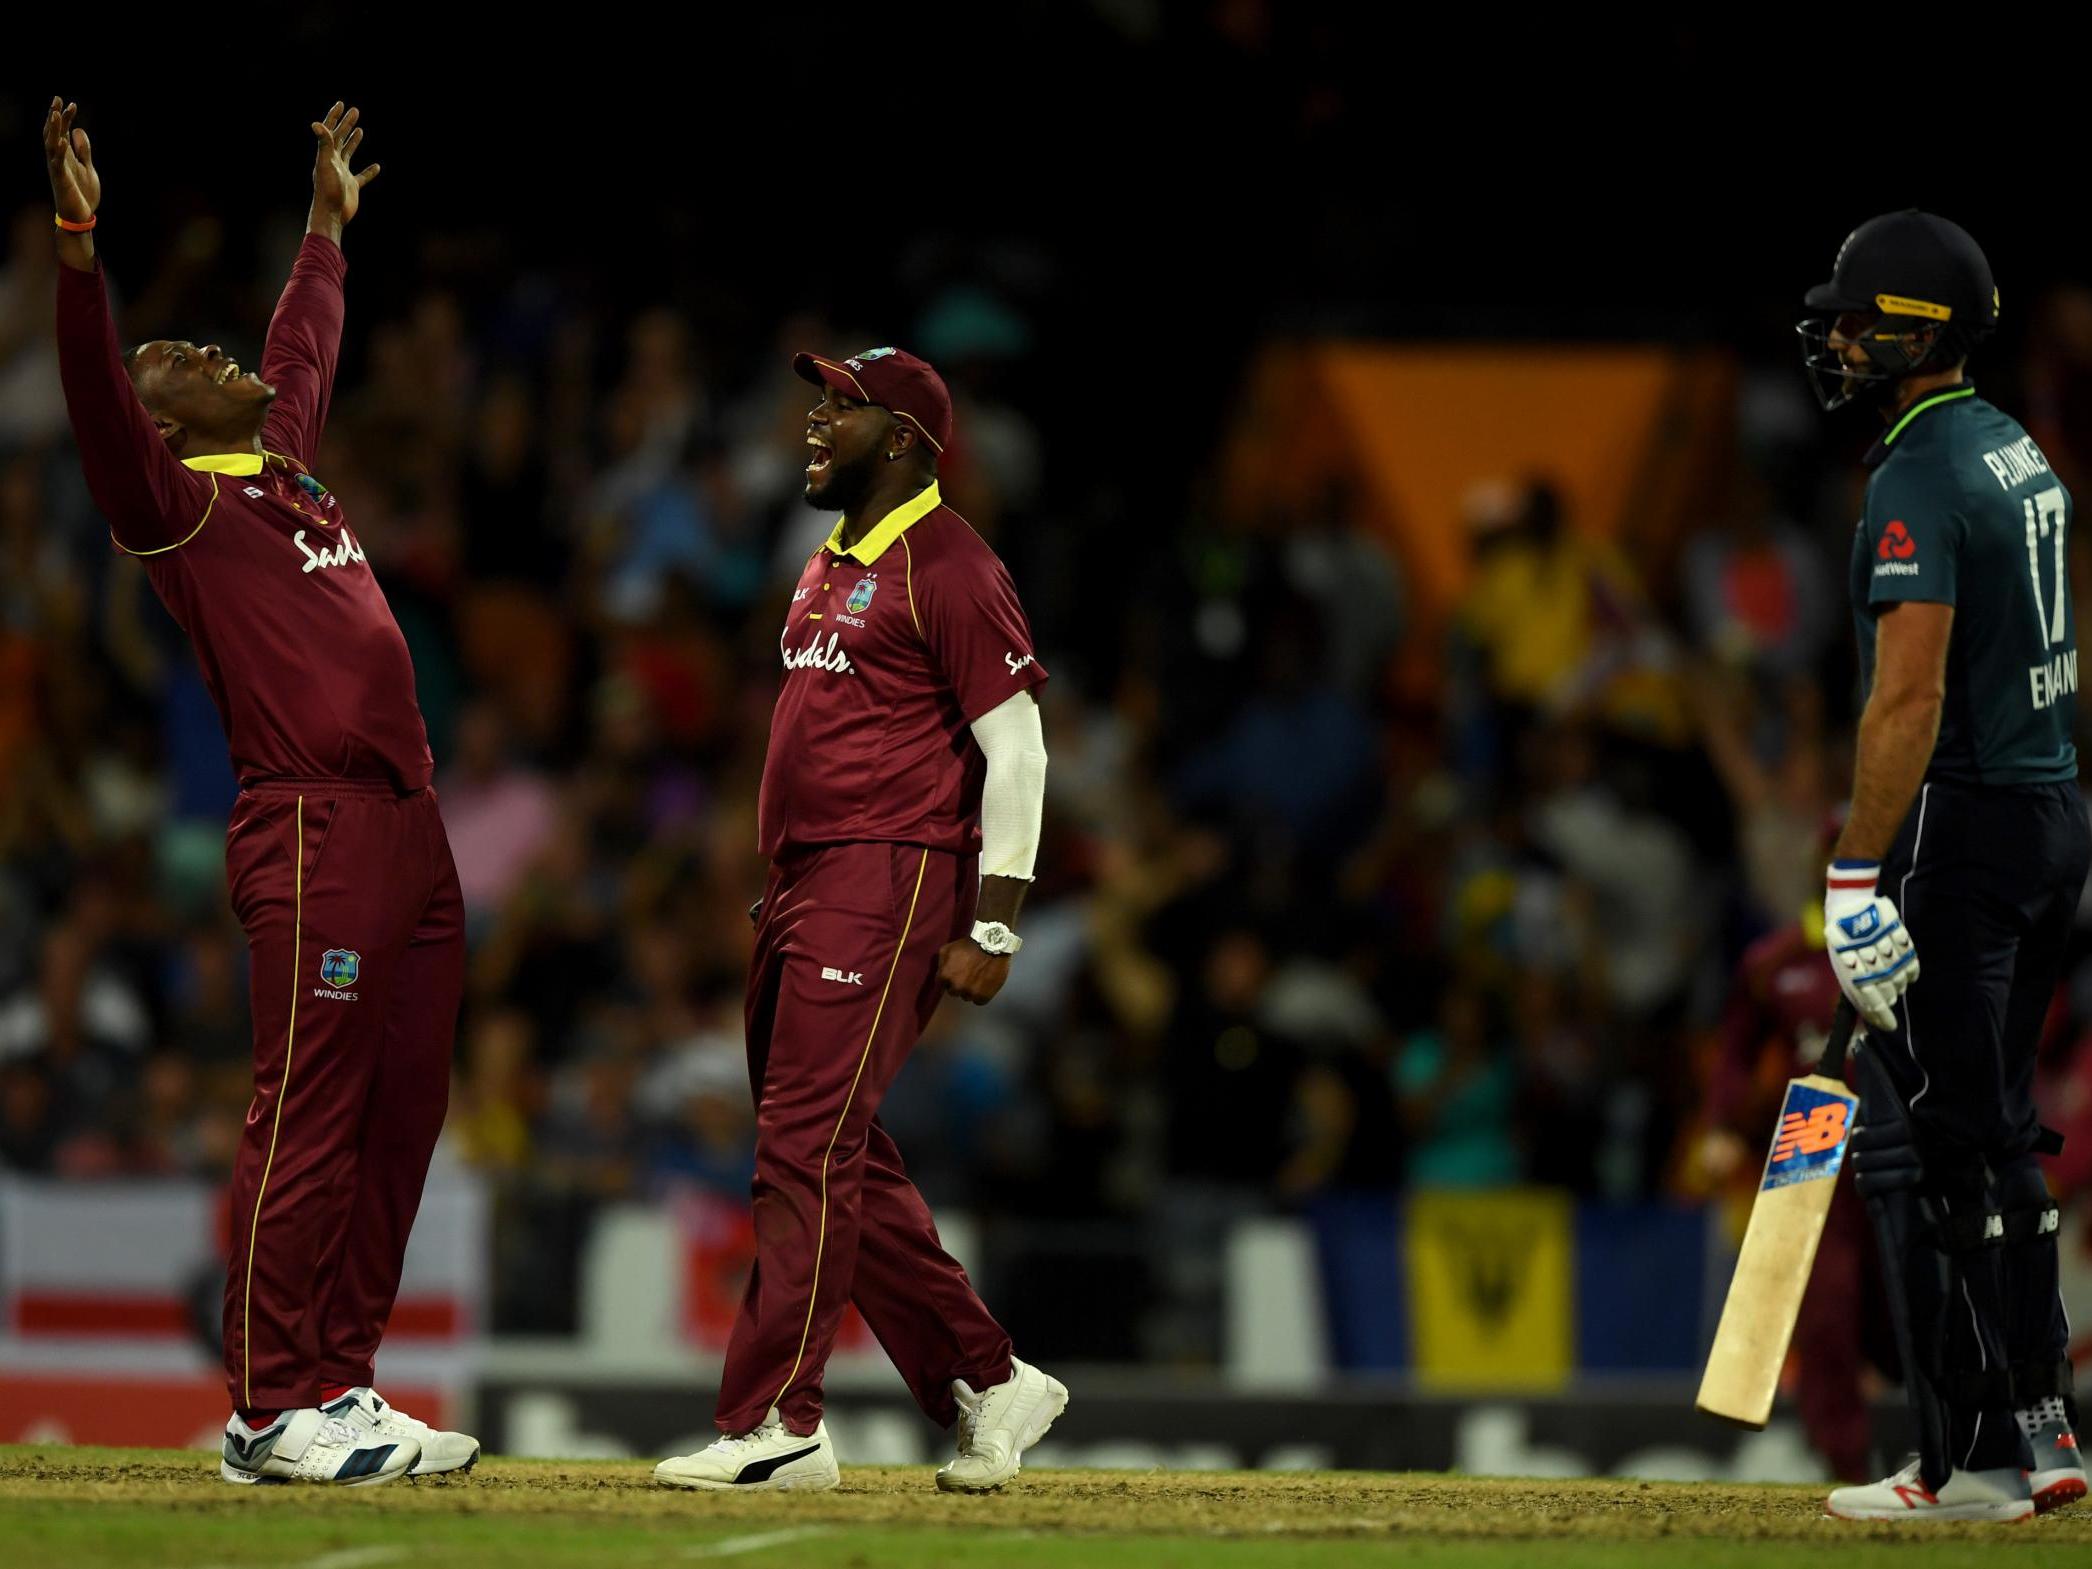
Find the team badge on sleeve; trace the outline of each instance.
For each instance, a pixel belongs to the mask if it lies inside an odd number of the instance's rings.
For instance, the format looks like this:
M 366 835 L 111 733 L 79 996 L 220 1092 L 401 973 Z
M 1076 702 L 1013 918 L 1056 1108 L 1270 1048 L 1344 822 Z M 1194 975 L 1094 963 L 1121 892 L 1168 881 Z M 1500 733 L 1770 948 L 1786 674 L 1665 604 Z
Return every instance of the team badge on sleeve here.
M 846 608 L 849 614 L 861 614 L 870 604 L 875 594 L 878 585 L 875 579 L 866 577 L 857 582 L 847 601 Z
M 337 990 L 342 990 L 354 985 L 360 976 L 360 955 L 353 950 L 329 949 L 322 954 L 320 966 L 320 977 L 325 984 Z

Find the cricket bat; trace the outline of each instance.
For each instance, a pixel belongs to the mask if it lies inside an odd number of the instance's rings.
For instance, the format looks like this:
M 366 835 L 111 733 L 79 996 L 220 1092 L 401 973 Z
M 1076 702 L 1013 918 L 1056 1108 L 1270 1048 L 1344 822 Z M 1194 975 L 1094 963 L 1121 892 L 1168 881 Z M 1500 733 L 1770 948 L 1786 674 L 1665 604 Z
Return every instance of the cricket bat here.
M 1843 1063 L 1856 1021 L 1853 1006 L 1842 998 L 1815 1072 L 1790 1081 L 1696 1402 L 1698 1410 L 1749 1428 L 1762 1429 L 1767 1422 L 1859 1104 L 1843 1081 Z

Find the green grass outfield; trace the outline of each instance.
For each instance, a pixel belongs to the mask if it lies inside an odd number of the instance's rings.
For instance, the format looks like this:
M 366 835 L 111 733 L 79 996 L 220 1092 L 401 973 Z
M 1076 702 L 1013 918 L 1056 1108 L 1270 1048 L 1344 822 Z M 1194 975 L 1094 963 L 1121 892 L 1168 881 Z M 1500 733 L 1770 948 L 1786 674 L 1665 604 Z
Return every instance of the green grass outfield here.
M 12 1569 L 385 1569 L 556 1569 L 723 1562 L 755 1569 L 920 1569 L 951 1564 L 1073 1569 L 1186 1569 L 1345 1565 L 1668 1569 L 1795 1564 L 1798 1550 L 1818 1548 L 1842 1569 L 1922 1569 L 1993 1561 L 2000 1552 L 2029 1565 L 2092 1562 L 2092 1511 L 2080 1506 L 2014 1526 L 1856 1526 L 1820 1518 L 1820 1489 L 1615 1481 L 1527 1481 L 1365 1473 L 1029 1472 L 1003 1494 L 974 1498 L 936 1493 L 930 1468 L 845 1468 L 842 1489 L 826 1494 L 714 1495 L 653 1487 L 648 1463 L 485 1460 L 472 1476 L 360 1489 L 234 1488 L 217 1481 L 215 1456 L 192 1452 L 0 1446 L 0 1560 Z

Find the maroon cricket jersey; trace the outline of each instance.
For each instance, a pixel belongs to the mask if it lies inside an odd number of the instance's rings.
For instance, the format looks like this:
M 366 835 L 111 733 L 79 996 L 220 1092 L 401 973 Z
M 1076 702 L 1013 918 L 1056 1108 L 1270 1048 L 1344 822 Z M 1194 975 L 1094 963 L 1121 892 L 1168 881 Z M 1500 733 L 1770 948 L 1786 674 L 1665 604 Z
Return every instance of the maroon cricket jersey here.
M 862 841 L 898 842 L 963 853 L 976 852 L 985 761 L 967 726 L 1014 695 L 1048 679 L 1033 651 L 1030 629 L 1006 567 L 962 517 L 944 506 L 934 482 L 844 550 L 841 522 L 798 579 L 780 643 L 785 675 L 773 719 L 760 795 L 759 849 L 773 859 L 796 847 Z
M 261 432 L 265 453 L 175 459 L 137 398 L 122 360 L 101 272 L 60 267 L 57 335 L 64 391 L 88 486 L 118 549 L 142 558 L 159 597 L 190 638 L 228 737 L 233 769 L 243 783 L 270 778 L 383 780 L 403 793 L 427 786 L 433 769 L 407 645 L 335 497 L 307 472 L 324 424 L 342 329 L 345 261 L 333 242 L 308 234 L 271 323 L 259 375 L 278 390 Z

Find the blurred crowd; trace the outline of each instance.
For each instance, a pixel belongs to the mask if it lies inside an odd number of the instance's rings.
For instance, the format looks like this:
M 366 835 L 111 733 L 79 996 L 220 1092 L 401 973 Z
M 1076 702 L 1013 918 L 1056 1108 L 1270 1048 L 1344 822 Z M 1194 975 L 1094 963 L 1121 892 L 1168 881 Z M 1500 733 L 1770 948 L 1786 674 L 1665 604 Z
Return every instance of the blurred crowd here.
M 1597 542 L 1541 476 L 1484 477 L 1465 508 L 1473 572 L 1450 619 L 1421 616 L 1393 553 L 1342 487 L 1318 486 L 1275 514 L 1242 518 L 1190 477 L 1176 516 L 1132 518 L 1114 487 L 1047 448 L 1030 370 L 1047 357 L 1021 291 L 965 282 L 922 292 L 902 339 L 944 369 L 958 409 L 944 492 L 1011 564 L 1048 666 L 1049 821 L 1021 959 L 993 1008 L 944 1007 L 883 1114 L 931 1201 L 981 1217 L 991 1273 L 1058 1351 L 1197 1361 L 1215 1353 L 1214 1242 L 1238 1216 L 1406 1187 L 1545 1183 L 1616 1201 L 1699 1191 L 1690 1154 L 1709 1042 L 1739 955 L 1818 899 L 1824 826 L 1848 777 L 1854 676 L 1844 579 L 1857 473 L 1785 366 L 1742 377 L 1735 475 L 1708 488 L 1701 525 L 1661 571 Z M 574 1258 L 598 1205 L 696 1190 L 745 1196 L 753 1161 L 739 1009 L 759 865 L 753 821 L 785 595 L 829 523 L 799 501 L 807 388 L 787 372 L 791 349 L 858 347 L 858 325 L 792 316 L 758 352 L 723 357 L 678 309 L 565 294 L 557 277 L 489 270 L 393 288 L 401 307 L 373 319 L 351 289 L 350 354 L 316 470 L 342 500 L 410 642 L 470 920 L 471 968 L 444 1159 L 484 1174 L 498 1195 L 496 1327 L 553 1331 L 572 1324 Z M 235 786 L 195 663 L 135 564 L 112 556 L 69 448 L 49 326 L 54 260 L 43 207 L 16 222 L 0 283 L 0 1170 L 78 1178 L 224 1173 L 248 1099 L 247 960 L 223 893 L 222 828 Z M 215 229 L 191 224 L 155 272 L 131 257 L 117 280 L 128 322 L 179 331 L 206 305 L 231 343 L 258 344 L 284 253 L 236 267 Z M 2092 298 L 2066 295 L 2012 390 L 2065 481 L 2087 497 Z M 2091 1114 L 2092 964 L 2075 967 L 2047 1059 L 2055 1098 Z M 1052 1305 L 1107 1286 L 1145 1307 L 1100 1324 Z

